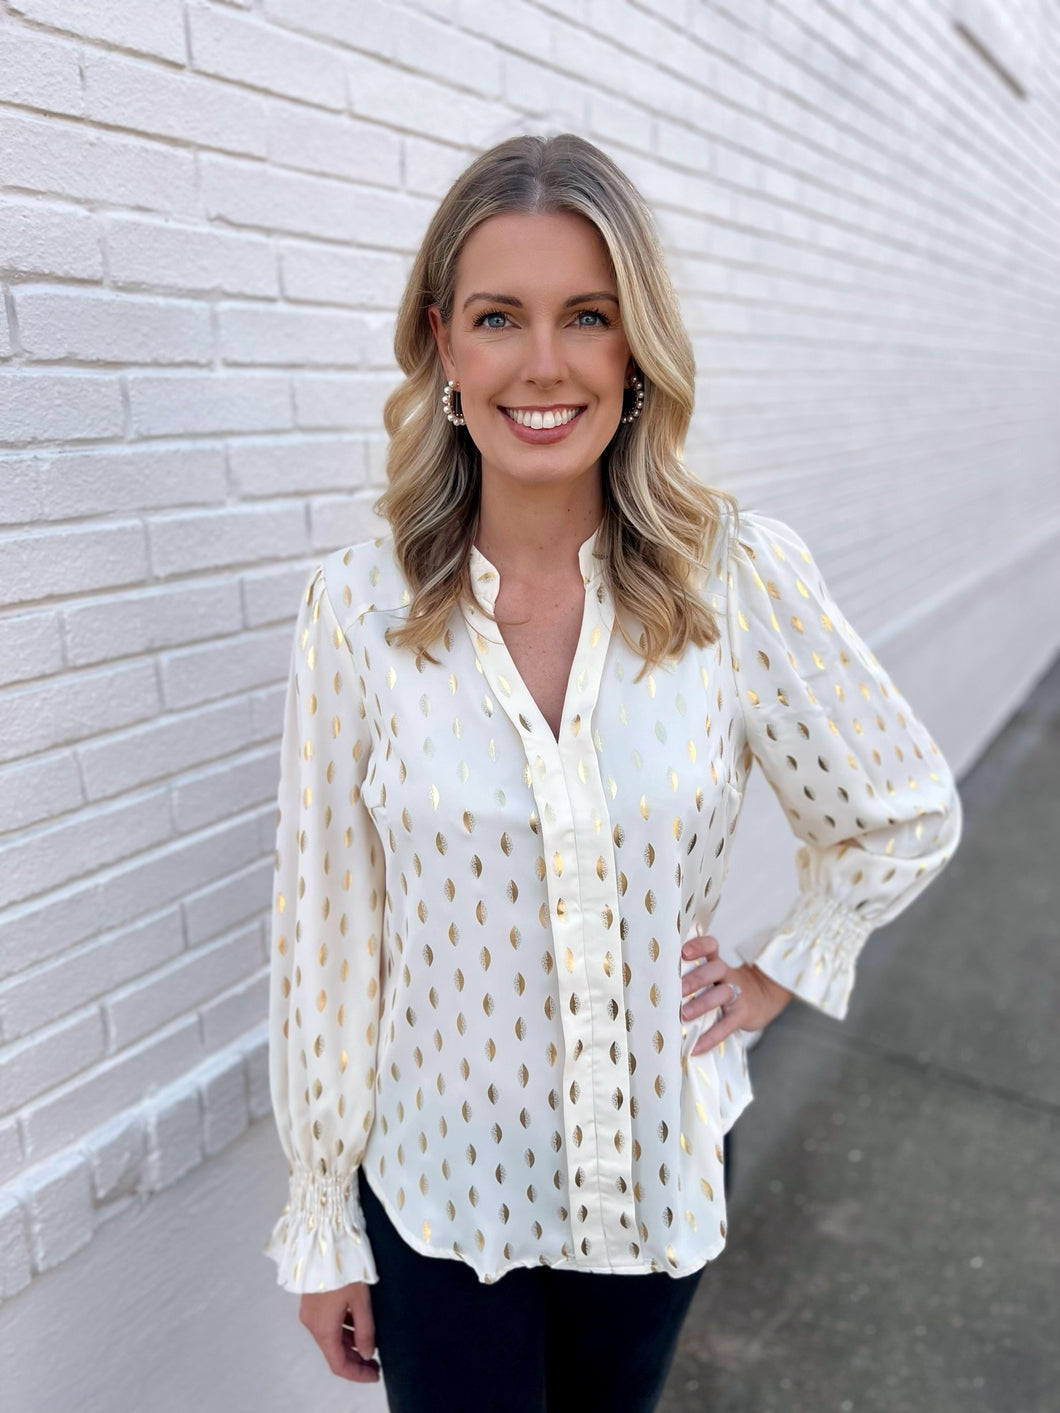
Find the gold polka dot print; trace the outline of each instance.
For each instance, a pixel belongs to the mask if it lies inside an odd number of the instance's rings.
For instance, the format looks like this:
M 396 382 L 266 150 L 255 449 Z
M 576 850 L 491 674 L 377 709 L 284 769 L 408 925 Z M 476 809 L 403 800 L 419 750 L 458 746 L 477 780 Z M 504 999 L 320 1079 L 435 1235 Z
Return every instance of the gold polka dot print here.
M 741 1031 L 699 1056 L 690 1052 L 717 1012 L 681 1023 L 682 942 L 708 930 L 723 890 L 747 777 L 758 761 L 797 836 L 798 894 L 753 958 L 767 974 L 834 1018 L 846 1014 L 858 951 L 871 931 L 906 908 L 950 858 L 961 833 L 961 807 L 950 770 L 925 728 L 831 598 L 806 545 L 784 522 L 747 510 L 722 525 L 700 588 L 722 628 L 721 641 L 638 675 L 642 663 L 618 633 L 593 534 L 579 549 L 586 604 L 557 740 L 523 683 L 490 613 L 500 590 L 498 570 L 472 549 L 473 603 L 454 613 L 430 660 L 386 643 L 411 599 L 387 538 L 330 555 L 311 577 L 298 617 L 284 722 L 271 937 L 270 1082 L 278 1130 L 291 1168 L 290 1200 L 265 1245 L 287 1290 L 315 1292 L 377 1277 L 357 1198 L 358 1167 L 414 1249 L 467 1262 L 484 1282 L 537 1263 L 593 1271 L 692 1273 L 721 1251 L 726 1233 L 721 1138 L 752 1097 Z

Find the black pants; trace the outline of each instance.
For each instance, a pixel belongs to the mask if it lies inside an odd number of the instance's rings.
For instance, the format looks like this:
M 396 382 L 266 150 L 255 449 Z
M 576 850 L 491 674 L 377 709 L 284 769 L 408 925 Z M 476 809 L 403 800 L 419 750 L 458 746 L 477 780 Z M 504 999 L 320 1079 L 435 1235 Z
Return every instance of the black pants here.
M 378 1347 L 391 1413 L 650 1413 L 662 1392 L 682 1325 L 703 1271 L 676 1279 L 665 1273 L 610 1275 L 540 1267 L 514 1269 L 491 1284 L 481 1283 L 472 1269 L 456 1259 L 423 1256 L 400 1237 L 366 1181 L 361 1179 L 360 1190 L 366 1228 L 380 1276 L 371 1291 Z

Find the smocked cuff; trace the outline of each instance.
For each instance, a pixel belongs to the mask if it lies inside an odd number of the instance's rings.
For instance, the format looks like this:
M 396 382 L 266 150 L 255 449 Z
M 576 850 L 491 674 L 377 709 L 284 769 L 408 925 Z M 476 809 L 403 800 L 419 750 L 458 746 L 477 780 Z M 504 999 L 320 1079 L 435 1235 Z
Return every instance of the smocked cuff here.
M 263 1250 L 278 1265 L 277 1283 L 282 1287 L 297 1294 L 337 1289 L 356 1281 L 372 1284 L 378 1280 L 371 1248 L 366 1235 L 359 1200 L 356 1173 L 324 1177 L 302 1167 L 291 1170 L 289 1200 L 268 1239 Z
M 856 958 L 873 927 L 835 898 L 804 893 L 796 900 L 782 923 L 756 955 L 746 958 L 768 976 L 809 1003 L 840 1020 L 845 1018 L 854 983 Z

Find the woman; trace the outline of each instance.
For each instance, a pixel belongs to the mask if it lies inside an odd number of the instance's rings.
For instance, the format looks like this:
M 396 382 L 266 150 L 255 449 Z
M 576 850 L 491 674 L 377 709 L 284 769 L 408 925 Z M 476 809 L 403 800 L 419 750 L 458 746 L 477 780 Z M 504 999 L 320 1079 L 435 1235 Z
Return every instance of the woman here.
M 395 349 L 406 379 L 386 405 L 389 486 L 379 503 L 393 534 L 329 556 L 311 577 L 298 619 L 284 734 L 272 953 L 271 1083 L 278 1128 L 291 1165 L 291 1198 L 266 1247 L 335 1373 L 357 1381 L 377 1378 L 376 1335 L 392 1410 L 646 1410 L 655 1406 L 696 1281 L 726 1241 L 723 1137 L 750 1098 L 743 1035 L 767 1026 L 795 994 L 839 1019 L 846 1011 L 857 953 L 871 930 L 899 914 L 940 870 L 958 842 L 962 812 L 950 771 L 923 726 L 833 603 L 808 548 L 792 529 L 701 485 L 680 461 L 693 401 L 693 357 L 645 204 L 616 166 L 583 139 L 518 137 L 479 157 L 442 201 L 415 263 L 399 314 Z M 757 758 L 798 835 L 799 896 L 753 960 L 730 967 L 707 929 L 722 890 L 746 780 Z

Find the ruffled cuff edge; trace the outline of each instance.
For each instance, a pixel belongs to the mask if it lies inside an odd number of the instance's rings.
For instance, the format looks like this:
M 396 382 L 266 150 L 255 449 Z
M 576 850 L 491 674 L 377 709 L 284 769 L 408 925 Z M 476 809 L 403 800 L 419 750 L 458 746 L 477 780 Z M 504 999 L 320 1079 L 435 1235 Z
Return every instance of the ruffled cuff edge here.
M 289 1200 L 264 1245 L 264 1253 L 278 1265 L 277 1282 L 283 1288 L 298 1294 L 338 1289 L 352 1282 L 376 1283 L 378 1277 L 359 1202 L 356 1172 L 324 1177 L 302 1167 L 291 1170 Z
M 771 978 L 809 1003 L 838 1020 L 845 1019 L 855 978 L 856 958 L 873 927 L 836 898 L 804 893 L 794 903 L 783 921 L 756 955 L 745 958 Z

